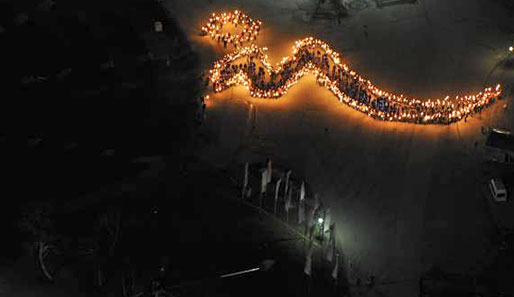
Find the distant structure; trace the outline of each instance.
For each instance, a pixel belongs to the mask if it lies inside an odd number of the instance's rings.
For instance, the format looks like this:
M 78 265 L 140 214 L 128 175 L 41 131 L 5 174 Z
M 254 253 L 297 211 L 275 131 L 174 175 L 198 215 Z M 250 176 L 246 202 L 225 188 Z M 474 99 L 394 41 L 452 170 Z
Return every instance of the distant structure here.
M 418 1 L 416 0 L 375 0 L 376 3 L 378 8 L 383 8 L 385 7 L 398 5 L 405 4 L 414 4 Z
M 485 155 L 487 159 L 498 162 L 511 164 L 514 163 L 514 136 L 508 131 L 497 129 L 491 129 L 486 140 L 484 148 Z
M 312 19 L 331 19 L 336 18 L 338 23 L 340 24 L 342 18 L 348 16 L 348 12 L 342 0 L 329 0 L 331 8 L 327 9 L 322 9 L 321 6 L 328 0 L 317 0 L 315 9 L 312 15 Z

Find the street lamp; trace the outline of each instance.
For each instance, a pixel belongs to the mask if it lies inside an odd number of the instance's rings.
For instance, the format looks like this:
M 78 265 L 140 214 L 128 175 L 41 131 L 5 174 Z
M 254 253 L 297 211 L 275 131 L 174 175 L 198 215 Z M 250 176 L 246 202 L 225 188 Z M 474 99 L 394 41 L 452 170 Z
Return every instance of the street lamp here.
M 318 218 L 318 223 L 321 225 L 323 222 L 323 218 L 319 217 L 321 218 Z
M 509 47 L 509 52 L 513 53 L 512 52 L 514 51 L 514 47 L 512 46 Z

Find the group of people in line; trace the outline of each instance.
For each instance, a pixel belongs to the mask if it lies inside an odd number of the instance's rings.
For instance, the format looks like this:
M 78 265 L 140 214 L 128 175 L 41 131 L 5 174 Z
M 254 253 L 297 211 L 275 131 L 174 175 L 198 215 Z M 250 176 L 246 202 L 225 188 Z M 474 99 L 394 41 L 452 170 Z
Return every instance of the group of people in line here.
M 462 119 L 466 120 L 468 115 L 479 112 L 490 104 L 494 102 L 494 98 L 491 94 L 483 93 L 485 100 L 481 103 L 469 104 L 470 101 L 459 101 L 453 104 L 449 102 L 435 103 L 426 103 L 411 100 L 407 101 L 402 98 L 379 95 L 371 89 L 369 82 L 359 78 L 356 74 L 345 69 L 332 61 L 327 53 L 321 49 L 313 47 L 299 48 L 294 58 L 286 60 L 278 69 L 269 71 L 261 62 L 261 57 L 258 53 L 246 56 L 246 61 L 240 58 L 228 63 L 221 69 L 219 79 L 213 83 L 214 91 L 220 91 L 231 85 L 227 82 L 240 72 L 246 74 L 250 81 L 250 90 L 271 91 L 275 94 L 283 95 L 288 88 L 301 76 L 296 74 L 307 68 L 311 69 L 318 68 L 318 78 L 322 74 L 328 78 L 336 86 L 340 93 L 354 101 L 353 107 L 376 119 L 431 124 L 449 124 Z M 326 84 L 326 80 L 317 80 L 321 84 Z M 457 115 L 456 111 L 462 112 Z

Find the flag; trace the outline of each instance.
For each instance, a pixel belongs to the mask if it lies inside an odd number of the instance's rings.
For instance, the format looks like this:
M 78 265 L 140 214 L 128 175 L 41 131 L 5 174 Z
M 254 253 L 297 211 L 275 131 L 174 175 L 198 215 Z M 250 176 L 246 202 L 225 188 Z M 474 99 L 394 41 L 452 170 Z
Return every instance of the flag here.
M 289 209 L 293 207 L 292 205 L 291 196 L 292 191 L 290 188 L 288 194 L 287 192 L 287 197 L 285 201 L 285 208 L 286 212 L 289 212 Z
M 299 202 L 298 211 L 298 223 L 301 224 L 304 220 L 305 222 L 305 204 L 304 200 L 300 200 Z
M 305 219 L 305 204 L 304 206 L 305 200 L 305 184 L 306 183 L 302 182 L 300 192 L 300 194 L 298 206 L 298 223 L 301 224 Z
M 278 195 L 280 187 L 280 185 L 282 181 L 282 177 L 277 181 L 275 191 L 274 212 L 276 215 L 277 209 Z
M 316 212 L 316 209 L 313 207 L 309 209 L 309 213 L 307 217 L 307 223 L 309 235 L 309 239 L 312 239 L 314 232 L 315 227 L 317 226 L 315 221 L 314 220 Z
M 267 166 L 267 183 L 270 183 L 272 179 L 272 163 L 271 159 L 268 159 Z
M 291 197 L 292 190 L 290 187 L 289 191 L 286 196 L 287 196 L 285 200 L 285 204 L 286 218 L 286 222 L 289 222 L 289 209 L 293 207 Z
M 304 269 L 304 273 L 309 276 L 311 276 L 312 264 L 313 245 L 313 243 L 314 242 L 310 241 L 310 245 L 306 255 L 306 260 Z
M 328 207 L 325 213 L 324 224 L 324 228 L 323 232 L 326 232 L 330 230 L 331 224 L 331 219 L 330 210 Z
M 261 172 L 261 194 L 262 194 L 266 193 L 267 183 L 268 176 L 267 171 L 267 169 L 263 169 Z
M 288 194 L 289 186 L 290 176 L 292 172 L 290 169 L 286 174 L 286 179 L 285 186 L 284 197 Z
M 335 223 L 333 223 L 330 227 L 329 243 L 327 249 L 327 260 L 331 262 L 332 262 L 334 256 L 335 248 Z
M 245 189 L 248 184 L 248 180 L 249 176 L 248 177 L 249 171 L 249 165 L 247 161 L 245 164 L 244 175 L 243 189 L 244 187 Z
M 335 263 L 336 261 L 334 268 L 332 272 L 332 278 L 335 280 L 337 280 L 338 276 L 339 262 L 339 255 L 337 252 L 335 255 Z
M 329 244 L 327 248 L 327 250 L 326 257 L 327 261 L 332 262 L 334 254 L 334 249 L 331 243 L 329 241 Z

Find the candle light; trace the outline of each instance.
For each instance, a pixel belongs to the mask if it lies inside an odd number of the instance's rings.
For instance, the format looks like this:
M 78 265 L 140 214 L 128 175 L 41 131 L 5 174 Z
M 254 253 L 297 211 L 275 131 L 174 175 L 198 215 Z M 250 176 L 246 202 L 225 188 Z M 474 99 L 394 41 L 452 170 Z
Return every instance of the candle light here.
M 233 86 L 241 85 L 247 88 L 252 96 L 258 98 L 280 98 L 306 74 L 313 73 L 319 85 L 328 89 L 342 102 L 353 108 L 375 119 L 425 124 L 448 124 L 459 121 L 468 116 L 480 111 L 491 104 L 495 98 L 501 95 L 502 89 L 498 83 L 495 88 L 489 87 L 477 94 L 458 96 L 452 99 L 448 95 L 443 99 L 429 99 L 424 101 L 414 98 L 410 99 L 402 94 L 398 96 L 380 89 L 341 62 L 340 55 L 321 40 L 309 37 L 296 41 L 292 49 L 293 56 L 284 57 L 278 65 L 272 66 L 265 52 L 268 48 L 261 48 L 252 43 L 259 33 L 261 22 L 253 20 L 238 10 L 232 13 L 213 14 L 210 20 L 202 29 L 208 36 L 234 45 L 246 43 L 250 44 L 226 55 L 214 63 L 211 69 L 209 78 L 215 92 L 220 92 Z M 245 25 L 243 34 L 233 35 L 229 33 L 220 34 L 223 24 L 230 23 Z M 258 64 L 263 71 L 258 74 L 254 73 Z M 254 69 L 250 70 L 250 61 L 256 61 Z M 237 67 L 243 63 L 235 63 L 244 60 L 245 67 Z M 277 77 L 281 77 L 280 83 L 274 81 Z

